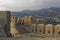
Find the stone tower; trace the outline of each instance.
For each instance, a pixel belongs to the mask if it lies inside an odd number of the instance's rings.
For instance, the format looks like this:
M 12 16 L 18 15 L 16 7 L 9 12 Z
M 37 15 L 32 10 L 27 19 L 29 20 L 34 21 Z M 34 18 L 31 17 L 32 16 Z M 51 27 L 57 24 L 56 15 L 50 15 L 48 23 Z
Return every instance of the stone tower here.
M 9 35 L 10 37 L 10 22 L 11 12 L 9 11 L 0 11 L 0 23 L 3 27 L 8 37 Z
M 17 18 L 12 16 L 11 19 L 10 28 L 10 32 L 12 36 L 12 37 L 16 37 L 17 35 L 15 34 L 19 33 L 17 29 L 16 28 L 17 22 Z

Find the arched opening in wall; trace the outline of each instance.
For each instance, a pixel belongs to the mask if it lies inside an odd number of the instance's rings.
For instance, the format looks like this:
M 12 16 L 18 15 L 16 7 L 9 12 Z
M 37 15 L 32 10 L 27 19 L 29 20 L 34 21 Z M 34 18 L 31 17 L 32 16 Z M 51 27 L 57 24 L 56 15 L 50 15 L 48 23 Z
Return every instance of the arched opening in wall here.
M 24 20 L 23 19 L 21 24 L 24 24 Z
M 12 34 L 10 32 L 10 37 L 12 37 Z
M 40 29 L 39 32 L 42 32 Z
M 60 31 L 57 33 L 60 34 Z
M 32 29 L 32 32 L 34 32 L 34 29 Z
M 50 34 L 50 31 L 47 32 Z

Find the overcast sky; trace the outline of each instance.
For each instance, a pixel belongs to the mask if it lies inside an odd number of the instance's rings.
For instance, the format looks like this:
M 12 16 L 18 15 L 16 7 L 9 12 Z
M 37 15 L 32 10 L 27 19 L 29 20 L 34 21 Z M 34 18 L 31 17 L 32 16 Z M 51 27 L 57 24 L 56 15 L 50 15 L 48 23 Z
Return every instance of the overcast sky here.
M 38 9 L 50 7 L 60 7 L 60 0 L 0 0 L 0 10 L 12 10 L 13 11 L 17 10 L 20 11 L 18 10 L 30 9 Z

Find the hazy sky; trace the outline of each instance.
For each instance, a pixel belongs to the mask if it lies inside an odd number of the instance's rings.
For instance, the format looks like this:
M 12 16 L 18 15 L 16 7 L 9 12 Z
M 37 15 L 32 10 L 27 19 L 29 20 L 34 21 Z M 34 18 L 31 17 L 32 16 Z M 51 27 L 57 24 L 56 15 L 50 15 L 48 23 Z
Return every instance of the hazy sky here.
M 30 9 L 37 9 L 50 7 L 60 7 L 60 0 L 0 0 L 0 10 L 13 10 L 11 11 L 17 10 Z

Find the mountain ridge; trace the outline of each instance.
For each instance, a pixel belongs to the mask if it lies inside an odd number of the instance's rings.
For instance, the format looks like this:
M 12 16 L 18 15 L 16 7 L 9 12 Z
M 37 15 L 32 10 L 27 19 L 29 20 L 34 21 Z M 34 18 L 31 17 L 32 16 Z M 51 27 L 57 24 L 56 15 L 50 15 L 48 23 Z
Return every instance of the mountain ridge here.
M 36 17 L 40 16 L 38 17 L 42 16 L 47 17 L 51 17 L 60 16 L 60 7 L 49 7 L 51 8 L 47 8 L 35 10 L 25 10 L 17 12 L 12 12 L 12 16 L 16 16 L 18 17 L 21 16 L 19 17 L 28 16 L 36 16 Z

